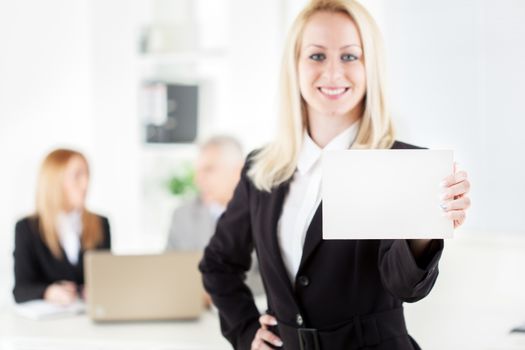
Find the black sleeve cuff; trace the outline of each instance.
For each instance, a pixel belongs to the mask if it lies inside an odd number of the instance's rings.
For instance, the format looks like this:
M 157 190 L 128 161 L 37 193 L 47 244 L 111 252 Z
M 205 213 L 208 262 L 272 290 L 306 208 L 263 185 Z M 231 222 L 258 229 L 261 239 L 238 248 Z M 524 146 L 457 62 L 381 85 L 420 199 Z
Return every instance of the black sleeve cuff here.
M 20 303 L 28 301 L 35 300 L 43 299 L 45 291 L 49 284 L 43 284 L 37 283 L 39 284 L 25 285 L 23 286 L 15 285 L 15 288 L 13 290 L 13 295 L 16 303 Z
M 397 260 L 403 265 L 402 270 L 406 271 L 406 273 L 411 285 L 417 289 L 417 286 L 425 281 L 430 276 L 437 272 L 437 268 L 444 245 L 443 240 L 438 239 L 436 240 L 432 240 L 431 245 L 428 249 L 423 258 L 418 260 L 417 262 L 410 248 L 407 240 L 398 240 L 393 244 L 397 246 L 393 251 L 398 255 Z
M 243 331 L 242 331 L 237 344 L 236 350 L 250 350 L 251 348 L 251 344 L 254 338 L 257 331 L 260 327 L 259 323 L 257 318 L 249 322 L 248 322 Z

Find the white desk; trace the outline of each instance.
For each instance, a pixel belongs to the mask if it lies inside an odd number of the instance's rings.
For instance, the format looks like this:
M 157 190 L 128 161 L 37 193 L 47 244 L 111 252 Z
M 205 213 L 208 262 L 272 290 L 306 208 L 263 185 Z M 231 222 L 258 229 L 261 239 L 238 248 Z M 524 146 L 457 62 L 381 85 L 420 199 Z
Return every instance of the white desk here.
M 525 322 L 525 235 L 512 235 L 457 232 L 455 239 L 445 241 L 445 248 L 440 264 L 440 274 L 434 287 L 429 296 L 414 304 L 405 304 L 405 310 L 409 332 L 425 350 L 459 349 L 464 350 L 525 350 L 525 334 L 509 334 L 510 329 Z
M 50 320 L 34 321 L 18 316 L 9 305 L 0 311 L 0 350 L 7 350 L 126 350 L 221 350 L 232 349 L 220 333 L 219 323 L 217 314 L 207 311 L 198 321 L 172 322 L 116 323 L 100 324 L 94 323 L 85 315 Z
M 440 265 L 440 275 L 432 292 L 428 297 L 418 303 L 405 305 L 408 329 L 424 350 L 525 350 L 525 334 L 509 334 L 509 330 L 525 321 L 525 235 L 517 236 L 458 232 L 455 239 L 446 241 L 444 253 Z M 231 349 L 230 345 L 221 336 L 217 314 L 207 313 L 198 322 L 169 322 L 113 324 L 94 324 L 84 316 L 46 321 L 33 321 L 24 319 L 14 314 L 9 306 L 0 311 L 0 350 L 165 350 L 215 350 Z

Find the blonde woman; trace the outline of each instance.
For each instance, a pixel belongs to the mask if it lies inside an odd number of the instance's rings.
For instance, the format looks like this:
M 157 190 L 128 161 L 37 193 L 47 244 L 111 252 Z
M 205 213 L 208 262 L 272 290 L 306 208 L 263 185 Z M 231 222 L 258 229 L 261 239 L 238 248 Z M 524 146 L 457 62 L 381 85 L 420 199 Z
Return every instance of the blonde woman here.
M 320 158 L 325 150 L 356 149 L 385 149 L 419 148 L 395 140 L 385 93 L 384 53 L 378 28 L 368 12 L 357 1 L 345 0 L 312 0 L 294 22 L 285 50 L 282 69 L 280 126 L 275 141 L 249 156 L 234 195 L 218 224 L 200 265 L 205 287 L 219 311 L 222 332 L 236 349 L 263 349 L 279 348 L 298 350 L 374 349 L 379 350 L 419 349 L 417 343 L 409 336 L 405 325 L 402 303 L 419 301 L 431 291 L 438 274 L 438 264 L 443 248 L 443 240 L 322 240 L 322 204 L 320 194 Z M 466 172 L 450 174 L 443 182 L 443 209 L 456 228 L 462 224 L 470 201 L 467 195 L 470 187 Z M 268 309 L 265 315 L 259 315 L 252 296 L 243 279 L 250 266 L 250 254 L 254 247 L 258 255 L 260 271 L 267 294 Z
M 15 284 L 13 292 L 16 303 L 37 299 L 43 299 L 52 303 L 66 305 L 74 302 L 81 294 L 84 279 L 83 272 L 83 254 L 88 249 L 110 249 L 110 232 L 108 219 L 89 212 L 85 207 L 85 201 L 89 179 L 89 172 L 87 160 L 80 152 L 64 149 L 59 149 L 50 153 L 45 159 L 40 170 L 37 188 L 36 205 L 36 214 L 22 219 L 16 224 L 14 258 Z

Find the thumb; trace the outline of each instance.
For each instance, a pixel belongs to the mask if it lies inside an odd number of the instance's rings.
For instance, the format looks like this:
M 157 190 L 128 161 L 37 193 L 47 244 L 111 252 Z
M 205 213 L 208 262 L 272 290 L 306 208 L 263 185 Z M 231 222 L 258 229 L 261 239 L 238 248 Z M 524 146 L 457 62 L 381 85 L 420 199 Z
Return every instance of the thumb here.
M 459 166 L 458 168 L 459 163 L 456 161 L 454 161 L 453 168 L 453 172 L 454 174 L 458 172 L 458 170 Z

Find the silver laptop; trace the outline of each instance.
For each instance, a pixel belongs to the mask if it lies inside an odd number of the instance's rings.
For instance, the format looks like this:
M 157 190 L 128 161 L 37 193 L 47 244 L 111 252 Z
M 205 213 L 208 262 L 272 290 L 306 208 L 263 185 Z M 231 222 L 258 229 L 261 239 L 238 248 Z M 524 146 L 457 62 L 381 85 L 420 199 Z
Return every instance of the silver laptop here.
M 198 265 L 202 252 L 197 253 L 173 252 L 157 255 L 114 255 L 106 251 L 92 251 L 85 254 L 84 260 L 85 274 L 85 283 L 88 315 L 95 321 L 128 321 L 151 320 L 192 319 L 199 317 L 204 308 L 204 292 Z

